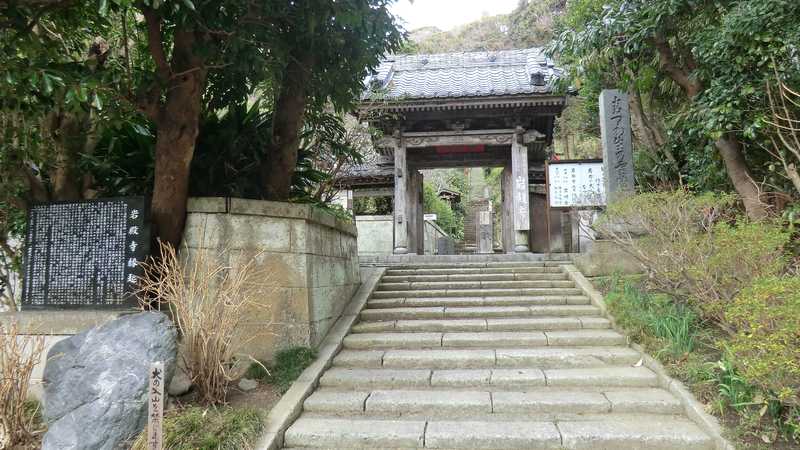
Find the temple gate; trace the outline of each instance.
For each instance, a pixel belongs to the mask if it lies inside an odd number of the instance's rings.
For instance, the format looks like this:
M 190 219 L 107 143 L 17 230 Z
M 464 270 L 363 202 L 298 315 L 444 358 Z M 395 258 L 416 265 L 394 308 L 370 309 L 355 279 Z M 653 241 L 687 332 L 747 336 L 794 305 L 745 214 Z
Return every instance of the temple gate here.
M 544 194 L 544 163 L 549 157 L 555 118 L 564 109 L 565 97 L 554 93 L 553 83 L 561 73 L 538 47 L 524 50 L 428 55 L 398 55 L 387 59 L 379 67 L 376 74 L 367 79 L 368 90 L 364 93 L 360 107 L 360 117 L 382 132 L 383 136 L 374 141 L 376 155 L 371 161 L 352 170 L 340 180 L 340 185 L 356 196 L 380 192 L 394 196 L 393 231 L 393 250 L 394 254 L 423 253 L 422 170 L 457 167 L 502 167 L 502 245 L 504 253 L 519 253 L 546 250 L 532 247 L 533 234 L 544 232 L 547 219 L 544 209 L 531 206 L 542 202 L 535 197 Z

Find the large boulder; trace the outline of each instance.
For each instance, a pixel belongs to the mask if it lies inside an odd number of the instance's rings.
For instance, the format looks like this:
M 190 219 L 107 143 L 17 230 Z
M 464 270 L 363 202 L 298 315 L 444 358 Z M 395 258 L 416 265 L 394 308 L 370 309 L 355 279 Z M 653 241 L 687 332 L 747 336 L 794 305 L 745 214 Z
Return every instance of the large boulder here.
M 156 312 L 144 312 L 124 316 L 59 342 L 48 352 L 44 375 L 45 389 L 43 414 L 49 426 L 43 440 L 43 450 L 92 449 L 110 449 L 127 448 L 126 443 L 146 426 L 148 407 L 147 403 L 148 373 L 151 363 L 160 361 L 164 363 L 167 384 L 174 372 L 177 350 L 177 338 L 175 329 L 167 316 Z

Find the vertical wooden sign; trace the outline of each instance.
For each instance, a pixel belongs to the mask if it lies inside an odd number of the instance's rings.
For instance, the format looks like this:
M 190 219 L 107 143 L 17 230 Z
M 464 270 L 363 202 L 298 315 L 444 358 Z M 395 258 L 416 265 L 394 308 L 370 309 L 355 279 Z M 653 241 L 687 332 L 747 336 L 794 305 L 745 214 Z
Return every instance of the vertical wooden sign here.
M 156 362 L 151 365 L 149 374 L 148 399 L 149 406 L 148 411 L 147 444 L 148 450 L 162 450 L 163 446 L 163 417 L 164 395 L 164 368 L 162 362 Z

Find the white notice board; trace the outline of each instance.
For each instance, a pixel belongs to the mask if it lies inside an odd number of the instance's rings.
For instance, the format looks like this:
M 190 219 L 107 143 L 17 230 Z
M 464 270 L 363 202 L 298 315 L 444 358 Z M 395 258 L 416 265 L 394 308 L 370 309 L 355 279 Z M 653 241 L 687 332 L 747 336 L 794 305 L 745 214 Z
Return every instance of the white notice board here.
M 547 175 L 549 206 L 555 208 L 593 207 L 606 205 L 604 182 L 603 161 L 591 161 L 577 161 L 551 162 L 547 165 L 548 171 Z

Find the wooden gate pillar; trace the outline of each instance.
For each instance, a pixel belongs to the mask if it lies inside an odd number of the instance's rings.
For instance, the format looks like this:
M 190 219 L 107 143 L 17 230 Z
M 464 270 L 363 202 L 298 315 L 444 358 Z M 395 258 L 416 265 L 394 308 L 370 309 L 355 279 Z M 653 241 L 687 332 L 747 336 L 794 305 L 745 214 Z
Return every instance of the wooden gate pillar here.
M 423 188 L 423 176 L 418 170 L 408 169 L 407 191 L 407 195 L 406 199 L 408 207 L 408 253 L 424 254 L 424 218 L 423 197 L 424 193 Z
M 524 129 L 518 127 L 515 131 L 512 141 L 511 152 L 511 165 L 513 188 L 514 253 L 529 252 L 530 213 L 528 175 L 528 156 L 527 147 L 523 142 Z
M 402 138 L 394 139 L 395 143 L 394 148 L 394 218 L 393 222 L 394 236 L 394 254 L 405 254 L 409 252 L 409 217 L 408 198 L 409 176 L 407 167 L 406 148 Z
M 505 253 L 514 253 L 515 234 L 514 227 L 513 177 L 510 159 L 503 169 L 501 180 L 502 210 L 502 214 L 501 218 L 502 226 L 503 248 Z

